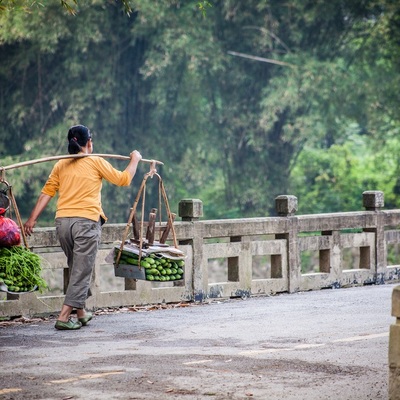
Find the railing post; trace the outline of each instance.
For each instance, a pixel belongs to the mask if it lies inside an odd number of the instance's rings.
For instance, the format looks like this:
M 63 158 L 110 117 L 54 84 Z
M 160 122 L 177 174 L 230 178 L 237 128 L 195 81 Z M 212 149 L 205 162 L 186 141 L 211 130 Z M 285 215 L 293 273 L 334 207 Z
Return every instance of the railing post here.
M 396 317 L 396 322 L 390 326 L 389 349 L 389 400 L 400 400 L 400 285 L 395 287 L 392 293 L 392 316 Z
M 300 259 L 298 237 L 298 221 L 295 215 L 298 209 L 298 200 L 296 196 L 290 195 L 280 195 L 275 198 L 275 208 L 279 217 L 287 217 L 287 232 L 282 234 L 277 234 L 276 239 L 286 239 L 287 243 L 288 281 L 288 288 L 289 294 L 300 290 L 301 273 L 300 266 Z
M 381 191 L 364 191 L 363 194 L 363 205 L 366 209 L 368 211 L 378 211 L 382 208 L 384 207 L 384 193 Z
M 298 200 L 296 196 L 290 195 L 280 195 L 275 198 L 275 208 L 278 215 L 279 216 L 287 217 L 292 216 L 296 215 L 295 214 L 298 210 Z
M 206 296 L 207 288 L 207 271 L 204 271 L 203 258 L 204 228 L 203 224 L 199 223 L 195 223 L 203 216 L 203 204 L 201 200 L 197 199 L 184 199 L 179 202 L 179 209 L 178 214 L 182 219 L 182 221 L 188 222 L 192 222 L 194 226 L 193 233 L 193 238 L 180 244 L 187 244 L 192 246 L 192 255 L 193 259 L 192 268 L 192 296 L 194 301 L 203 301 Z
M 203 216 L 203 204 L 201 200 L 197 199 L 182 199 L 179 203 L 179 215 L 182 219 L 182 221 L 195 221 L 199 220 L 199 218 Z
M 386 248 L 384 224 L 384 215 L 380 211 L 384 206 L 384 193 L 381 191 L 364 191 L 362 195 L 363 197 L 363 205 L 367 211 L 375 212 L 375 228 L 365 228 L 363 232 L 371 232 L 375 233 L 375 275 L 376 273 L 375 282 L 377 284 L 383 284 L 385 281 L 385 277 L 387 262 Z

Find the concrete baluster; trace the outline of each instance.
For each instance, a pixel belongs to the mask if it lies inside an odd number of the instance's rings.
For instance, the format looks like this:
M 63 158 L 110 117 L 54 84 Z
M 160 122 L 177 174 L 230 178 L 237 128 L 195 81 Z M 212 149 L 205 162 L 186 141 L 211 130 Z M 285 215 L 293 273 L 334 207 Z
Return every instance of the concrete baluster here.
M 201 200 L 197 199 L 182 199 L 179 203 L 178 214 L 182 219 L 182 221 L 193 223 L 193 238 L 185 241 L 180 241 L 180 244 L 183 244 L 192 246 L 192 300 L 202 302 L 206 296 L 208 285 L 207 260 L 203 261 L 204 227 L 202 223 L 196 223 L 203 215 L 203 204 Z
M 275 208 L 279 217 L 287 217 L 287 221 L 288 225 L 286 231 L 288 233 L 278 234 L 275 235 L 276 239 L 286 239 L 287 243 L 288 281 L 288 289 L 289 293 L 297 292 L 300 288 L 301 270 L 298 237 L 298 221 L 295 215 L 298 209 L 298 200 L 296 196 L 290 195 L 280 195 L 275 198 Z
M 385 281 L 385 276 L 387 269 L 387 255 L 385 237 L 385 215 L 380 211 L 384 206 L 384 192 L 380 191 L 365 191 L 362 193 L 363 205 L 367 211 L 374 211 L 373 219 L 374 218 L 373 226 L 363 229 L 364 232 L 371 232 L 375 233 L 375 259 L 373 263 L 376 275 L 375 280 L 375 284 L 383 284 Z M 368 260 L 371 254 L 370 248 L 361 249 L 360 255 L 361 259 L 360 262 L 368 266 Z

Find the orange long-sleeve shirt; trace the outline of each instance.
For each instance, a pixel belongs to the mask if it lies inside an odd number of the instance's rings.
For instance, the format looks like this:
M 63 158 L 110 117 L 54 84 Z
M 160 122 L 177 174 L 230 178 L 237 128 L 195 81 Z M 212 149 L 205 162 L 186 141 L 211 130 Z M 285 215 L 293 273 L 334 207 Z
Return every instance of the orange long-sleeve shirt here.
M 92 156 L 76 159 L 64 159 L 57 162 L 53 168 L 47 181 L 42 190 L 43 193 L 52 197 L 58 192 L 58 199 L 57 204 L 56 217 L 82 217 L 97 221 L 101 218 L 107 219 L 102 208 L 101 199 L 102 178 L 118 186 L 128 186 L 131 182 L 132 178 L 127 171 L 120 171 L 116 169 L 107 161 L 100 157 Z

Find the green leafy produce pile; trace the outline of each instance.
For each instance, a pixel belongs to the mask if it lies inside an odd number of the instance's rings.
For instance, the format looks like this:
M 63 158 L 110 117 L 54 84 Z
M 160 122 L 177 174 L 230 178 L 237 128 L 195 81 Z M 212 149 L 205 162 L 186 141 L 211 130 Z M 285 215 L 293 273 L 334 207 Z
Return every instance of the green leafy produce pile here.
M 155 253 L 145 257 L 140 260 L 140 267 L 145 268 L 146 280 L 153 281 L 159 281 L 163 282 L 183 279 L 184 269 L 184 260 L 173 260 Z M 139 256 L 130 252 L 122 251 L 119 263 L 120 264 L 134 265 L 139 266 Z M 115 249 L 115 261 L 119 250 Z
M 32 290 L 36 287 L 40 291 L 48 287 L 48 286 L 45 280 L 41 278 L 41 257 L 22 246 L 13 246 L 8 248 L 4 247 L 0 247 L 0 283 L 4 283 L 10 292 L 27 292 Z

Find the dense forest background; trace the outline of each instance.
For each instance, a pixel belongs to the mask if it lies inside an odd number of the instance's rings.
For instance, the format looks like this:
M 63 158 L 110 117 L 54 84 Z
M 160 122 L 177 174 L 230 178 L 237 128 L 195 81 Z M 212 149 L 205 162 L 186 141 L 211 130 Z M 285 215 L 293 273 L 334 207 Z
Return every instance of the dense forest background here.
M 82 123 L 93 131 L 95 152 L 127 155 L 137 148 L 145 158 L 162 160 L 165 165 L 158 169 L 164 181 L 172 211 L 177 212 L 179 201 L 184 198 L 197 198 L 203 201 L 205 219 L 273 216 L 275 196 L 291 193 L 299 198 L 299 214 L 362 210 L 362 191 L 383 190 L 386 208 L 398 208 L 400 204 L 400 136 L 400 3 L 394 0 L 211 0 L 205 16 L 195 1 L 183 0 L 132 1 L 96 0 L 73 2 L 76 13 L 71 13 L 56 0 L 44 2 L 0 1 L 0 167 L 21 161 L 67 153 L 66 133 L 72 124 Z M 22 218 L 27 218 L 52 167 L 53 163 L 43 163 L 6 172 L 6 178 L 12 184 Z M 149 166 L 142 163 L 131 188 L 120 188 L 104 183 L 103 203 L 110 222 L 125 222 L 139 185 Z M 55 207 L 55 200 L 40 220 L 41 226 L 51 226 Z M 149 190 L 146 202 L 157 201 L 157 182 Z M 127 162 L 109 161 L 118 168 L 124 169 Z M 128 2 L 133 10 L 128 16 L 124 7 Z

